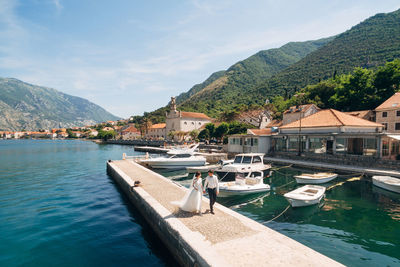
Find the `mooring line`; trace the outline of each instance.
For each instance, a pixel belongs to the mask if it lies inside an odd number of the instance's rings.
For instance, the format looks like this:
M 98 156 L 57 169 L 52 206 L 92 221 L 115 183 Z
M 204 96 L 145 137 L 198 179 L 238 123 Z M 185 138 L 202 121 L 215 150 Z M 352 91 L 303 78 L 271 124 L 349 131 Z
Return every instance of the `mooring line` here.
M 272 221 L 273 221 L 278 218 L 286 212 L 290 207 L 290 205 L 289 205 L 285 208 L 286 209 L 282 211 L 279 215 L 275 217 L 270 220 L 266 221 L 266 223 L 268 223 Z

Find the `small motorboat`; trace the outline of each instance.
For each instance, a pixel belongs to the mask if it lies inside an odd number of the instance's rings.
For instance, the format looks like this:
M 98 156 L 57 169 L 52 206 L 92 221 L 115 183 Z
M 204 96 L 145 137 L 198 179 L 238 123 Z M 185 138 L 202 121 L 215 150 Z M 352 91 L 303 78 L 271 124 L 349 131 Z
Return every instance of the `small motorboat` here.
M 219 183 L 219 196 L 224 197 L 232 196 L 237 195 L 242 195 L 254 193 L 258 193 L 265 192 L 270 190 L 270 185 L 262 183 L 264 176 L 262 171 L 258 171 L 252 173 L 245 177 L 239 174 L 236 176 L 235 181 L 231 182 L 223 182 Z
M 148 166 L 155 169 L 185 169 L 186 167 L 197 166 L 204 166 L 206 163 L 206 158 L 201 156 L 196 156 L 192 154 L 177 154 L 167 158 L 165 157 L 161 157 L 145 159 L 139 160 L 138 162 L 146 166 Z
M 271 169 L 271 164 L 264 164 L 263 159 L 265 154 L 261 153 L 247 153 L 243 154 L 239 154 L 235 156 L 233 163 L 224 165 L 217 169 L 215 171 L 221 181 L 235 181 L 236 174 L 241 174 L 245 177 L 254 172 L 261 171 L 267 174 L 269 173 L 264 171 Z
M 295 176 L 293 177 L 295 178 L 297 183 L 302 184 L 319 184 L 326 183 L 336 178 L 338 175 L 334 173 L 316 173 L 312 174 L 303 174 Z
M 324 186 L 312 185 L 306 185 L 301 187 L 287 193 L 283 195 L 288 201 L 292 207 L 300 207 L 313 205 L 317 204 L 323 199 L 326 188 Z
M 389 176 L 373 176 L 372 179 L 373 184 L 378 187 L 388 190 L 393 192 L 400 193 L 400 179 Z

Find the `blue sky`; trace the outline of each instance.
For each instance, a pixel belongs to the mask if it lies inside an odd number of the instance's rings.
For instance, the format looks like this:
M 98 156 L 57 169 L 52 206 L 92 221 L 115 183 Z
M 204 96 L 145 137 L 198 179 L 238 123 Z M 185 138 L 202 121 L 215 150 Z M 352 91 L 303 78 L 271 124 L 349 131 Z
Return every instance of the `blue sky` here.
M 261 50 L 278 47 L 290 41 L 303 41 L 326 37 L 341 33 L 376 13 L 390 12 L 400 8 L 400 1 L 350 0 L 324 1 L 319 0 L 301 1 L 275 1 L 271 0 L 257 1 L 209 1 L 191 0 L 185 1 L 79 0 L 0 0 L 0 76 L 17 78 L 30 83 L 54 88 L 66 93 L 86 98 L 116 115 L 123 117 L 142 114 L 167 104 L 171 97 L 188 90 L 195 84 L 202 82 L 213 72 L 227 68 L 231 65 Z

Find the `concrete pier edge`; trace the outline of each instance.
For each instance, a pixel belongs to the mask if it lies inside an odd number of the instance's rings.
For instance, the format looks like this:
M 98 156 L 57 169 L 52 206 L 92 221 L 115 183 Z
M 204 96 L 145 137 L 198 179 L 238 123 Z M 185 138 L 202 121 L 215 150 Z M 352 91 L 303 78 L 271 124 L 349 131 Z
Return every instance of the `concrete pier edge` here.
M 300 243 L 269 228 L 236 212 L 217 203 L 215 207 L 222 211 L 239 220 L 248 227 L 258 232 L 250 237 L 245 237 L 238 240 L 230 240 L 214 244 L 209 241 L 200 233 L 191 231 L 188 227 L 157 201 L 141 187 L 133 187 L 135 178 L 127 175 L 117 166 L 112 162 L 107 162 L 107 172 L 116 182 L 132 203 L 142 215 L 179 263 L 184 266 L 231 266 L 233 262 L 226 262 L 227 257 L 238 257 L 238 266 L 245 266 L 250 263 L 243 261 L 247 257 L 241 257 L 236 254 L 241 253 L 240 248 L 248 246 L 255 246 L 255 249 L 260 249 L 256 246 L 260 244 L 265 244 L 269 251 L 265 251 L 265 254 L 255 255 L 253 264 L 262 258 L 263 263 L 258 266 L 265 265 L 265 258 L 268 258 L 268 254 L 276 255 L 269 260 L 267 265 L 274 266 L 288 266 L 292 265 L 305 266 L 316 266 L 320 264 L 332 266 L 342 266 L 339 263 L 305 246 Z M 172 185 L 180 188 L 187 191 L 187 189 L 152 171 L 152 175 L 156 175 L 161 179 L 168 181 Z M 144 167 L 132 162 L 132 167 L 141 168 L 151 172 Z M 275 245 L 269 246 L 265 243 L 271 243 Z

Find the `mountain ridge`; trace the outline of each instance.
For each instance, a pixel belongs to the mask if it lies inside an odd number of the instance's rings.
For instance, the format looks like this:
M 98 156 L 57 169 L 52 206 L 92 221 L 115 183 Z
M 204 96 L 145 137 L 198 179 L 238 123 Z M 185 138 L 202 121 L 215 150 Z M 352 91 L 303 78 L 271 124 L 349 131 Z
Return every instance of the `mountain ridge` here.
M 14 78 L 0 78 L 0 130 L 16 131 L 23 130 L 33 130 L 63 127 L 64 128 L 76 126 L 83 126 L 88 124 L 92 124 L 108 120 L 115 120 L 120 118 L 113 115 L 97 105 L 83 98 L 66 94 L 52 88 L 34 85 Z

